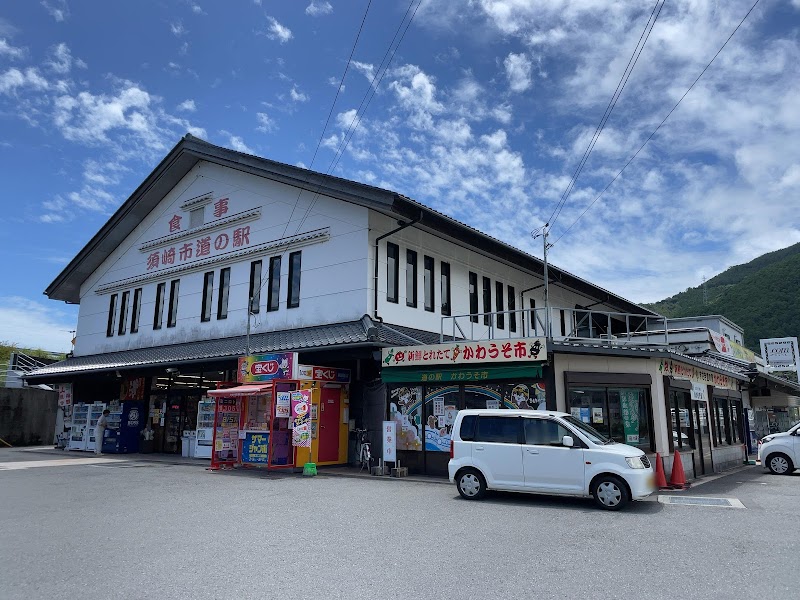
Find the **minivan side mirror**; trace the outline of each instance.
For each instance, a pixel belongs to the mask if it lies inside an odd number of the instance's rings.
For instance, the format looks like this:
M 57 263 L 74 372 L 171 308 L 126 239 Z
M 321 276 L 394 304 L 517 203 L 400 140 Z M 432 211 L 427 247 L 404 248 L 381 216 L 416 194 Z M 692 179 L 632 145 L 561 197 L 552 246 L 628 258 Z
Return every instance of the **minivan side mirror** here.
M 573 437 L 572 437 L 568 435 L 564 435 L 562 439 L 562 444 L 564 447 L 568 447 L 570 448 L 574 447 L 574 442 Z

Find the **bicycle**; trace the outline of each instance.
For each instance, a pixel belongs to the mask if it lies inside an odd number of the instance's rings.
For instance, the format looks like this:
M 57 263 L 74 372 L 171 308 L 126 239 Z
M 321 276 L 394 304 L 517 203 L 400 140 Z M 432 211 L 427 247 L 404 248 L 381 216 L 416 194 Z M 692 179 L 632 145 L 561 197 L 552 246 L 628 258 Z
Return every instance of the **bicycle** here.
M 367 429 L 356 429 L 357 439 L 359 446 L 359 457 L 358 461 L 360 466 L 359 473 L 365 466 L 369 474 L 371 471 L 371 446 L 367 434 Z

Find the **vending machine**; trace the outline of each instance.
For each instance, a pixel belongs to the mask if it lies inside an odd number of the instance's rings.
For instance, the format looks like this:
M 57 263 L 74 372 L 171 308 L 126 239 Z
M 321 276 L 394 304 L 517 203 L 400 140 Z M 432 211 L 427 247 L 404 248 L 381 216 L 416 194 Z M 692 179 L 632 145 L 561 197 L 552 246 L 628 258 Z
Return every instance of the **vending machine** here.
M 140 433 L 145 424 L 146 416 L 143 402 L 126 402 L 114 410 L 108 415 L 108 426 L 106 430 L 102 448 L 103 452 L 114 453 L 134 453 L 139 451 Z
M 206 397 L 198 403 L 197 427 L 194 441 L 195 447 L 194 456 L 197 458 L 211 458 L 213 441 L 213 433 L 215 409 L 215 401 Z
M 106 408 L 106 404 L 98 402 L 88 405 L 88 421 L 86 437 L 86 446 L 82 449 L 91 452 L 95 451 L 95 445 L 96 441 L 95 436 L 96 425 L 103 412 Z
M 82 403 L 78 403 L 73 406 L 72 426 L 68 446 L 68 450 L 85 450 L 88 431 L 88 421 L 89 405 Z

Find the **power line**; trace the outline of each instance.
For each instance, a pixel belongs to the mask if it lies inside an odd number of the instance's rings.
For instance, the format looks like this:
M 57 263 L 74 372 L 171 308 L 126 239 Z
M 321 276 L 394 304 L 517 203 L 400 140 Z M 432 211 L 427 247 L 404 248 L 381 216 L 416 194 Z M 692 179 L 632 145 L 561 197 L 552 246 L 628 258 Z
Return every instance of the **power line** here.
M 620 176 L 639 154 L 660 129 L 709 68 L 761 0 L 756 0 L 748 11 L 714 56 L 660 123 L 647 138 L 637 151 L 633 154 L 622 168 L 615 176 L 575 220 L 556 240 L 553 245 L 557 244 L 579 221 Z
M 382 60 L 374 74 L 369 86 L 338 147 L 326 174 L 331 174 L 335 169 L 344 153 L 360 123 L 391 64 L 398 48 L 402 42 L 421 5 L 424 0 L 419 0 L 399 39 L 393 50 L 392 47 L 412 7 L 417 0 L 411 0 L 408 7 Z M 320 185 L 317 191 L 294 232 L 298 233 L 307 219 L 321 194 L 319 191 Z M 383 65 L 385 60 L 389 57 L 385 67 Z
M 547 222 L 553 227 L 558 219 L 569 197 L 574 190 L 578 179 L 584 168 L 591 154 L 627 83 L 629 78 L 639 59 L 666 1 L 657 0 L 645 25 L 635 48 L 621 77 L 605 111 L 587 147 L 571 180 Z
M 357 34 L 355 39 L 342 76 L 327 118 L 320 137 L 315 149 L 309 168 L 309 172 L 313 165 L 322 142 L 344 82 L 347 73 L 358 42 L 364 26 L 371 4 L 372 0 L 368 0 L 366 8 Z M 285 237 L 289 225 L 296 209 L 303 190 L 301 187 L 295 201 L 289 218 L 287 221 L 282 237 Z

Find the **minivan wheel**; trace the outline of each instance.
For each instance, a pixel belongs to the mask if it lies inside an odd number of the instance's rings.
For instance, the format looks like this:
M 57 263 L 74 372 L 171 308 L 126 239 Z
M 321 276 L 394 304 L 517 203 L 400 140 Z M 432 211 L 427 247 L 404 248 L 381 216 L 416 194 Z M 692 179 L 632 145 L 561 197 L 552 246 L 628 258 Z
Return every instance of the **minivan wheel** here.
M 618 477 L 610 476 L 602 476 L 595 480 L 591 492 L 595 502 L 602 508 L 608 510 L 618 510 L 624 506 L 631 500 L 626 486 Z
M 486 489 L 486 483 L 481 473 L 473 469 L 467 469 L 460 472 L 456 479 L 456 483 L 458 491 L 462 498 L 470 500 L 476 500 L 481 498 L 485 495 Z
M 768 458 L 767 465 L 769 469 L 773 474 L 786 475 L 790 474 L 794 471 L 794 467 L 790 458 L 783 454 L 773 454 Z

